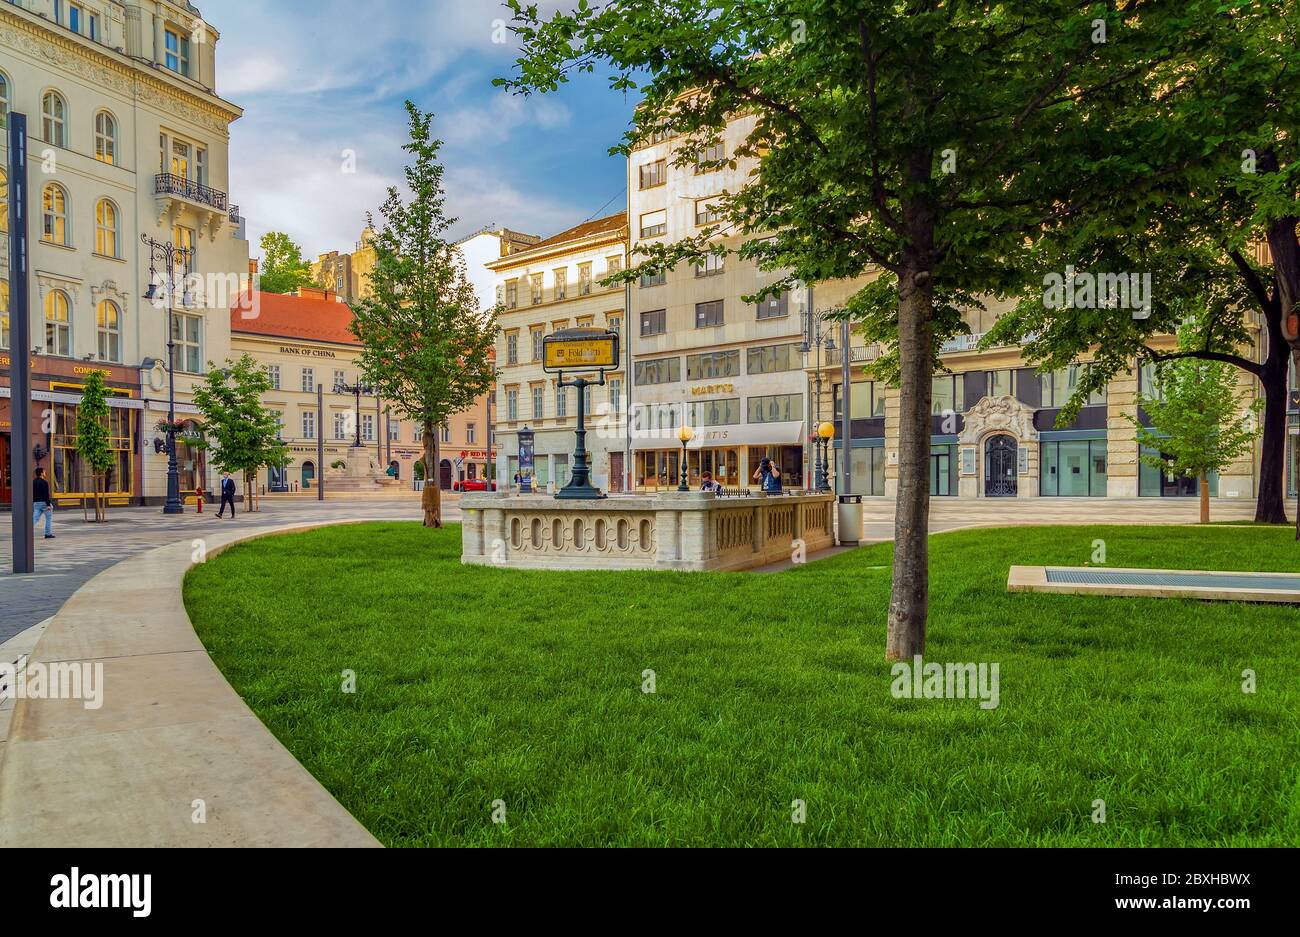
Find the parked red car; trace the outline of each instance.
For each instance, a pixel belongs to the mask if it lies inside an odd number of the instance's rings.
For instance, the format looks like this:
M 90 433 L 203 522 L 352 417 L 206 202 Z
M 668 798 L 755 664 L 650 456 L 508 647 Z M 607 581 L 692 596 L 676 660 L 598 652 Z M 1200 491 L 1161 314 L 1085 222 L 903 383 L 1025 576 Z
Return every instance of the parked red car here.
M 495 481 L 490 483 L 485 479 L 479 478 L 453 482 L 452 490 L 455 492 L 473 492 L 496 491 Z

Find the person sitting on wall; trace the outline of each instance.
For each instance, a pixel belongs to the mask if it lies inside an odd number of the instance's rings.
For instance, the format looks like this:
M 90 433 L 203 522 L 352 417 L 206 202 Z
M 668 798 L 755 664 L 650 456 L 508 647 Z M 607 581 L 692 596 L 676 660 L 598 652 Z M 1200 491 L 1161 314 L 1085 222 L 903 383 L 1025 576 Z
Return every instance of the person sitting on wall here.
M 722 493 L 722 486 L 714 480 L 711 472 L 705 471 L 702 476 L 701 492 L 710 492 L 720 496 Z

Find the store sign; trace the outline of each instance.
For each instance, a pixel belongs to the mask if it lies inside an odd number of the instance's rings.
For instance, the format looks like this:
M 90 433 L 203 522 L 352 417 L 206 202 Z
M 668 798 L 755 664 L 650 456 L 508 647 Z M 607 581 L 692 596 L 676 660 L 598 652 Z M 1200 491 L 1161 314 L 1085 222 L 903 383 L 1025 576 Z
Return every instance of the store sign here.
M 317 349 L 305 347 L 299 348 L 287 346 L 281 346 L 279 350 L 282 354 L 312 357 L 337 358 L 335 351 L 321 349 Z
M 562 330 L 543 338 L 543 366 L 545 371 L 552 372 L 559 371 L 614 368 L 618 366 L 619 342 L 617 333 L 603 330 L 586 328 Z
M 698 396 L 718 394 L 729 394 L 734 393 L 735 388 L 734 384 L 728 383 L 724 384 L 720 384 L 702 385 L 690 388 L 692 396 Z

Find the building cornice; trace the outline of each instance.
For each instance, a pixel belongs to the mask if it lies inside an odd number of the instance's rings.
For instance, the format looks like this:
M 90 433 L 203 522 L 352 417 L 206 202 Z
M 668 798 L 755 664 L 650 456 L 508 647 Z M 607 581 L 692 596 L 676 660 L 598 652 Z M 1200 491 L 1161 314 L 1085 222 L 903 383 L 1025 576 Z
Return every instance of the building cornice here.
M 72 72 L 90 82 L 187 118 L 197 124 L 219 133 L 228 134 L 230 123 L 242 116 L 242 109 L 213 94 L 208 94 L 155 74 L 153 67 L 115 50 L 93 44 L 78 37 L 53 31 L 47 22 L 8 4 L 0 3 L 0 45 L 17 50 L 49 64 L 51 70 Z
M 531 250 L 522 251 L 485 263 L 485 267 L 496 272 L 503 272 L 510 269 L 570 254 L 583 253 L 605 245 L 618 245 L 626 251 L 628 244 L 628 228 L 625 226 L 619 229 Z

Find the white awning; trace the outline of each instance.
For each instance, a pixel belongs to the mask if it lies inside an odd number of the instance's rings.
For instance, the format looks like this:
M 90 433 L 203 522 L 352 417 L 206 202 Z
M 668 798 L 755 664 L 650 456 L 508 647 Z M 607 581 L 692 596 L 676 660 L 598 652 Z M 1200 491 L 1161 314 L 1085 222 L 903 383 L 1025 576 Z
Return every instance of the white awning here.
M 37 390 L 33 390 L 31 395 L 33 400 L 43 402 L 52 402 L 76 405 L 81 402 L 81 395 L 62 392 L 56 392 Z M 109 395 L 105 398 L 108 405 L 113 408 L 139 410 L 144 409 L 144 402 L 138 399 L 117 397 Z M 11 389 L 7 387 L 0 387 L 0 398 L 11 398 Z
M 805 438 L 805 423 L 801 421 L 759 423 L 699 428 L 688 445 L 688 450 L 747 446 L 802 445 Z M 659 431 L 648 431 L 643 435 L 634 434 L 631 440 L 631 449 L 636 450 L 680 449 L 681 445 L 676 429 Z

